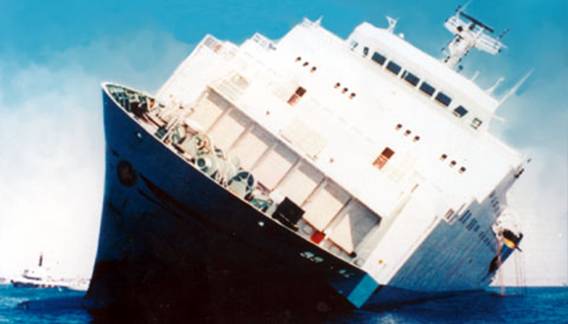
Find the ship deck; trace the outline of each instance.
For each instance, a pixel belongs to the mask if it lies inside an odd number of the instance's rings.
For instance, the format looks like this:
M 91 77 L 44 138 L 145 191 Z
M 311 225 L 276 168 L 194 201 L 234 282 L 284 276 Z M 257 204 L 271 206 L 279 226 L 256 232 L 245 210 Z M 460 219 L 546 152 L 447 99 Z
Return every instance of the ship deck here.
M 115 84 L 104 84 L 104 88 L 127 114 L 152 136 L 189 165 L 210 178 L 234 196 L 261 212 L 267 219 L 281 226 L 306 241 L 318 247 L 361 270 L 362 262 L 355 251 L 347 251 L 335 244 L 319 244 L 324 238 L 325 234 L 313 229 L 316 227 L 304 218 L 290 219 L 284 215 L 278 215 L 278 204 L 273 199 L 272 191 L 261 183 L 253 180 L 253 175 L 242 168 L 231 165 L 230 156 L 226 156 L 222 149 L 216 147 L 201 126 L 182 114 L 187 107 L 180 106 L 176 107 L 168 106 L 159 102 L 151 95 Z M 223 172 L 223 167 L 216 172 L 207 172 L 207 165 L 213 161 L 203 161 L 202 157 L 213 153 L 217 158 L 226 162 L 229 166 L 233 179 L 228 178 Z M 313 255 L 305 255 L 304 257 L 315 263 L 321 262 L 320 257 Z M 241 182 L 235 184 L 235 178 Z M 297 207 L 292 204 L 291 208 Z

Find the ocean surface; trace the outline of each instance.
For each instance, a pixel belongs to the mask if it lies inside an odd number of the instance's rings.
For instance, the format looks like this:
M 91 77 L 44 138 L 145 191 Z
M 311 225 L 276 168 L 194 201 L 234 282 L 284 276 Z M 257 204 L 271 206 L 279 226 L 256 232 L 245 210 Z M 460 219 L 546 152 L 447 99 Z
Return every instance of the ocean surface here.
M 521 289 L 507 288 L 503 297 L 497 290 L 477 293 L 405 305 L 392 308 L 371 311 L 365 310 L 314 317 L 304 317 L 289 310 L 279 313 L 240 314 L 239 316 L 224 317 L 222 309 L 216 310 L 217 314 L 204 318 L 203 322 L 260 323 L 297 323 L 318 321 L 329 323 L 504 323 L 568 323 L 568 288 L 533 288 Z M 113 322 L 113 319 L 108 317 L 100 318 L 91 314 L 82 307 L 83 292 L 58 289 L 46 289 L 14 288 L 8 285 L 0 285 L 0 323 L 86 323 Z M 160 322 L 160 318 L 147 318 L 147 322 Z M 200 322 L 194 319 L 186 322 Z M 123 318 L 119 322 L 129 322 Z

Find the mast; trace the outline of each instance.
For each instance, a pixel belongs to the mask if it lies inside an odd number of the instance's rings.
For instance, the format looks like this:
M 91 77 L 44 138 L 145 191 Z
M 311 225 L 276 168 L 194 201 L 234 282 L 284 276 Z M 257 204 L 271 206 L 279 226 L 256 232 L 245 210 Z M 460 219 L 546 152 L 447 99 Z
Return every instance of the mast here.
M 495 38 L 491 35 L 494 31 L 492 28 L 470 15 L 464 12 L 460 5 L 453 16 L 446 20 L 444 25 L 454 36 L 448 45 L 444 49 L 446 56 L 443 60 L 450 68 L 461 70 L 461 66 L 458 65 L 469 52 L 473 48 L 494 55 L 498 54 L 506 46 L 499 40 L 506 34 L 507 30 Z

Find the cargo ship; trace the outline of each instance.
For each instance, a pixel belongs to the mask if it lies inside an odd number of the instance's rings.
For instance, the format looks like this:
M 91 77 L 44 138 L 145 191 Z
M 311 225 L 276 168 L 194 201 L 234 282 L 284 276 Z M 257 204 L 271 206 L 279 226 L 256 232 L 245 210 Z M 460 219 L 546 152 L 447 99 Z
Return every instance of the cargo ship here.
M 438 59 L 413 46 L 395 31 L 397 21 L 389 17 L 385 29 L 363 22 L 344 40 L 323 27 L 322 21 L 305 19 L 277 41 L 257 33 L 239 45 L 207 34 L 155 95 L 110 81 L 102 84 L 106 149 L 106 165 L 103 209 L 95 268 L 86 299 L 93 308 L 117 305 L 189 305 L 197 299 L 214 299 L 246 287 L 286 303 L 297 300 L 356 308 L 373 307 L 486 289 L 501 266 L 519 246 L 523 236 L 514 219 L 515 214 L 507 204 L 507 192 L 526 169 L 527 159 L 488 132 L 497 110 L 515 89 L 498 98 L 492 94 L 500 82 L 485 90 L 476 83 L 477 74 L 467 77 L 462 73 L 462 60 L 473 49 L 496 56 L 505 46 L 493 29 L 459 8 L 443 25 L 454 35 Z

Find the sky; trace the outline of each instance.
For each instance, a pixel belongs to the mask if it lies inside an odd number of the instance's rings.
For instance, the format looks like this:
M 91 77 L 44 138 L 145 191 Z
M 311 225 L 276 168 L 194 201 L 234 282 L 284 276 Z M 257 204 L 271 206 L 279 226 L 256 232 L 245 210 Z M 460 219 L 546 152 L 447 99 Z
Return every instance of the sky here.
M 154 93 L 195 46 L 208 33 L 239 44 L 257 31 L 276 41 L 304 17 L 315 19 L 323 15 L 323 26 L 344 38 L 363 20 L 385 28 L 387 15 L 399 19 L 397 31 L 404 33 L 407 40 L 435 57 L 441 57 L 441 49 L 450 39 L 450 35 L 443 27 L 443 21 L 453 13 L 459 1 L 412 1 L 390 0 L 358 1 L 194 1 L 162 1 L 0 0 L 0 277 L 11 277 L 34 265 L 40 253 L 44 254 L 46 264 L 57 275 L 67 277 L 90 277 L 96 251 L 103 191 L 104 149 L 100 85 L 103 80 L 115 81 Z M 532 159 L 528 169 L 511 192 L 510 201 L 517 211 L 525 234 L 521 253 L 503 269 L 507 284 L 523 283 L 514 265 L 523 269 L 528 285 L 546 285 L 568 283 L 568 102 L 564 97 L 568 80 L 568 22 L 564 16 L 568 11 L 568 1 L 558 0 L 491 1 L 477 0 L 469 4 L 467 10 L 499 31 L 510 28 L 504 40 L 508 48 L 497 57 L 473 53 L 465 59 L 463 73 L 468 76 L 479 70 L 478 84 L 488 88 L 501 76 L 506 78 L 496 95 L 502 94 L 529 70 L 535 70 L 530 79 L 496 112 L 504 121 L 495 121 L 491 127 L 494 134 Z

